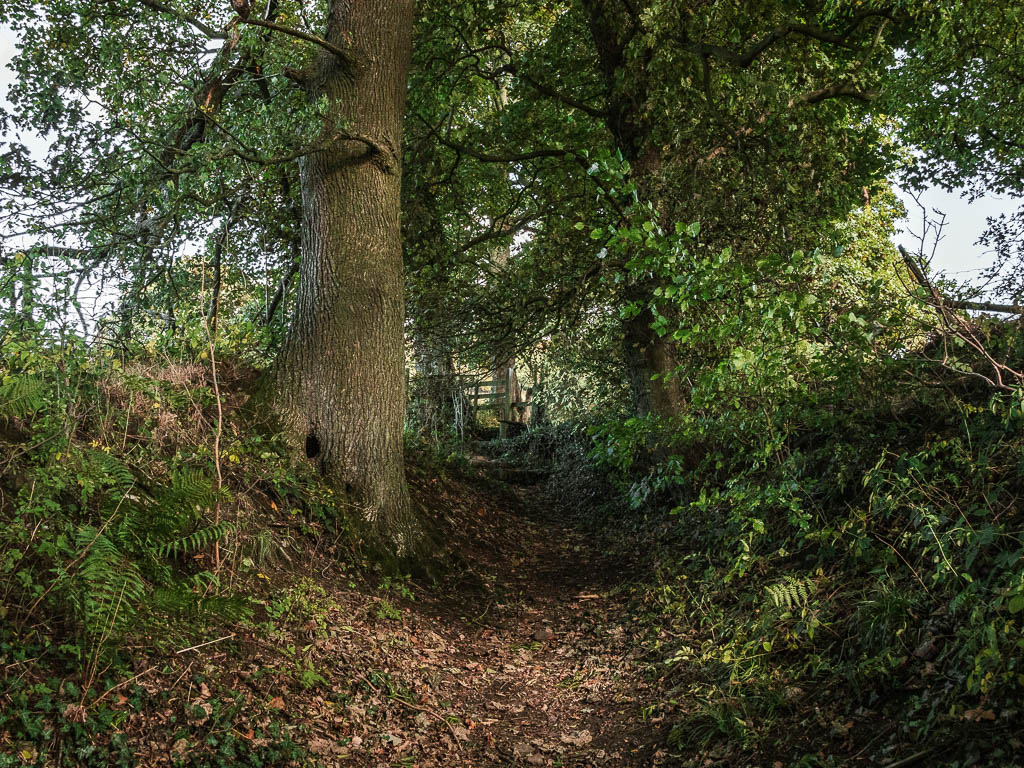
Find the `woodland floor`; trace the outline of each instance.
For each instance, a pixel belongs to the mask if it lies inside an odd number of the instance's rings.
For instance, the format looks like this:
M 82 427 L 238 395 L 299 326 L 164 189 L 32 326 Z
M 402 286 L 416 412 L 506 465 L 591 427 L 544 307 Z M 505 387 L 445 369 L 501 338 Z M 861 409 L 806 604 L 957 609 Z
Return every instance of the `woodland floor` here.
M 410 618 L 419 635 L 436 639 L 438 647 L 427 665 L 441 694 L 463 722 L 472 724 L 460 754 L 435 758 L 440 765 L 647 766 L 660 764 L 664 754 L 657 747 L 665 741 L 658 726 L 640 717 L 648 685 L 641 677 L 626 596 L 621 588 L 628 565 L 618 556 L 602 551 L 594 538 L 574 528 L 556 499 L 544 497 L 536 486 L 526 486 L 500 494 L 481 496 L 474 523 L 466 528 L 462 542 L 466 569 L 458 583 L 419 602 Z M 417 748 L 436 749 L 429 741 L 414 739 Z
M 277 621 L 277 635 L 258 632 L 181 655 L 174 668 L 141 679 L 151 694 L 178 676 L 173 688 L 180 692 L 158 712 L 126 723 L 126 732 L 144 742 L 155 718 L 178 723 L 183 704 L 192 725 L 185 738 L 178 729 L 172 743 L 153 742 L 149 756 L 136 753 L 142 764 L 203 763 L 204 728 L 213 727 L 218 701 L 241 704 L 230 729 L 261 748 L 270 722 L 285 722 L 290 737 L 324 766 L 412 766 L 423 768 L 506 766 L 668 766 L 663 725 L 642 716 L 642 709 L 655 690 L 646 683 L 623 581 L 630 563 L 604 550 L 566 518 L 557 500 L 546 498 L 537 486 L 511 486 L 494 479 L 495 467 L 482 458 L 476 461 L 477 479 L 439 481 L 426 472 L 410 478 L 415 502 L 435 517 L 454 565 L 438 581 L 407 580 L 382 588 L 347 572 L 340 558 L 318 546 L 295 555 L 266 577 L 268 599 L 304 579 L 325 591 L 305 621 L 289 628 Z M 317 675 L 301 682 L 300 669 Z

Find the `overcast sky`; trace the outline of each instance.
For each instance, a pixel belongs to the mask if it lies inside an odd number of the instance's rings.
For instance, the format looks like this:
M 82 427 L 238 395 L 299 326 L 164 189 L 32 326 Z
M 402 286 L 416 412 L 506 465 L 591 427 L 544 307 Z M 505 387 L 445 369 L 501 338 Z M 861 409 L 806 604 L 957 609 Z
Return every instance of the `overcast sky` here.
M 935 207 L 948 215 L 944 239 L 939 245 L 932 269 L 965 281 L 988 263 L 989 255 L 975 243 L 985 228 L 987 217 L 1012 212 L 1019 206 L 1011 199 L 990 197 L 971 203 L 958 193 L 948 193 L 938 188 L 929 190 L 920 199 L 930 211 Z M 7 91 L 13 77 L 8 65 L 15 51 L 16 42 L 8 27 L 0 25 L 0 97 L 6 107 Z M 918 243 L 911 233 L 919 230 L 919 208 L 907 195 L 902 194 L 912 217 L 904 225 L 905 232 L 895 240 L 910 249 L 917 249 Z M 47 143 L 40 137 L 31 135 L 16 137 L 39 156 L 44 155 Z
M 946 214 L 946 225 L 932 265 L 933 269 L 960 280 L 967 280 L 992 261 L 991 256 L 984 247 L 975 244 L 986 227 L 986 218 L 1012 213 L 1020 207 L 1021 201 L 1004 197 L 988 196 L 971 204 L 960 192 L 950 193 L 938 188 L 931 188 L 919 197 L 920 201 L 928 210 L 929 216 L 934 217 L 934 208 Z M 910 214 L 909 219 L 903 223 L 904 233 L 896 238 L 896 242 L 911 250 L 916 250 L 921 246 L 916 237 L 920 232 L 921 213 L 918 204 L 906 193 L 898 190 Z

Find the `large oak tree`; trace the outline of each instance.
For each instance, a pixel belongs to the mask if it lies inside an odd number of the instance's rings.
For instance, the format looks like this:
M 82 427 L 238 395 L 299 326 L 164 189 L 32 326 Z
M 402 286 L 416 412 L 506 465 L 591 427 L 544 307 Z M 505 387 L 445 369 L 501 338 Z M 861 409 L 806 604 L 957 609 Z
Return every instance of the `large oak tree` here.
M 17 108 L 2 118 L 7 134 L 22 128 L 56 135 L 48 159 L 39 165 L 15 142 L 5 154 L 5 211 L 12 233 L 70 246 L 83 273 L 105 273 L 119 283 L 123 336 L 136 332 L 139 319 L 162 318 L 171 336 L 193 330 L 206 304 L 187 301 L 190 291 L 214 292 L 213 312 L 221 300 L 221 277 L 235 269 L 266 274 L 265 303 L 252 314 L 268 321 L 286 304 L 291 316 L 274 369 L 273 401 L 298 451 L 317 462 L 338 493 L 339 509 L 366 524 L 372 539 L 393 553 L 405 554 L 420 535 L 411 513 L 402 458 L 404 315 L 400 227 L 401 133 L 412 41 L 413 0 L 336 0 L 313 4 L 275 0 L 254 8 L 246 0 L 191 3 L 155 0 L 39 4 L 29 1 L 6 4 L 2 19 L 19 33 L 18 82 L 11 94 Z M 292 303 L 284 297 L 298 268 L 299 285 Z M 206 253 L 213 253 L 214 275 L 207 278 Z

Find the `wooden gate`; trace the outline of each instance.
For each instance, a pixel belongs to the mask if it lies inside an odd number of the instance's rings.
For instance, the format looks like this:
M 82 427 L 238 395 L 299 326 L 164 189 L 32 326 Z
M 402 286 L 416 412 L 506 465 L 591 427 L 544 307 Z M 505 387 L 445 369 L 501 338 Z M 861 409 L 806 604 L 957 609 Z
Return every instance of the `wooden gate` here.
M 467 397 L 474 414 L 480 410 L 493 408 L 497 410 L 500 436 L 505 437 L 508 432 L 508 426 L 519 422 L 513 421 L 513 410 L 523 408 L 524 422 L 530 420 L 528 410 L 532 404 L 528 401 L 514 401 L 512 396 L 515 390 L 515 372 L 512 367 L 504 369 L 504 379 L 496 378 L 502 374 L 496 372 L 496 377 L 488 380 L 477 380 L 467 386 Z

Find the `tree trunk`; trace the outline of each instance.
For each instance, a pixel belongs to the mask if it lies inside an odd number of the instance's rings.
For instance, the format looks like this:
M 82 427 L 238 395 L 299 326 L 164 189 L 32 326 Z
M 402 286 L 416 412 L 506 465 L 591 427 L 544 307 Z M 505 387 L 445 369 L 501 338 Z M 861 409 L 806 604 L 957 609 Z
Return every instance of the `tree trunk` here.
M 404 306 L 400 219 L 400 159 L 401 133 L 412 41 L 413 4 L 411 0 L 330 0 L 325 39 L 351 54 L 349 62 L 322 51 L 308 87 L 310 99 L 326 98 L 329 114 L 324 134 L 346 136 L 302 161 L 303 243 L 296 305 L 277 370 L 277 403 L 288 430 L 339 493 L 339 509 L 347 507 L 368 532 L 371 544 L 397 556 L 407 556 L 420 538 L 420 528 L 412 512 L 405 479 L 403 455 L 404 387 Z
M 653 198 L 654 182 L 662 163 L 661 151 L 651 132 L 646 116 L 648 85 L 645 62 L 631 60 L 626 51 L 638 29 L 627 5 L 616 0 L 582 0 L 582 5 L 596 50 L 601 72 L 606 84 L 608 104 L 606 126 L 621 151 L 632 167 L 632 178 L 641 194 L 654 202 L 656 211 L 660 209 L 659 202 Z M 653 299 L 653 286 L 640 281 L 627 289 L 623 299 L 640 303 L 641 313 L 623 322 L 623 359 L 630 384 L 635 414 L 642 417 L 650 414 L 666 418 L 678 415 L 684 406 L 683 392 L 676 372 L 678 363 L 673 341 L 659 336 L 652 326 L 654 318 L 647 304 Z M 640 8 L 633 6 L 632 11 L 643 11 L 643 3 Z
M 683 411 L 684 397 L 677 371 L 678 361 L 672 343 L 660 337 L 653 329 L 654 317 L 645 303 L 651 292 L 643 291 L 635 298 L 643 304 L 639 314 L 623 321 L 623 352 L 635 413 L 639 417 L 650 415 L 670 417 Z

